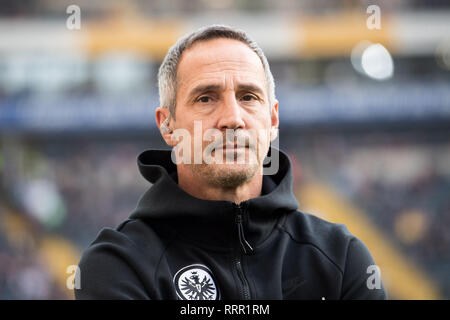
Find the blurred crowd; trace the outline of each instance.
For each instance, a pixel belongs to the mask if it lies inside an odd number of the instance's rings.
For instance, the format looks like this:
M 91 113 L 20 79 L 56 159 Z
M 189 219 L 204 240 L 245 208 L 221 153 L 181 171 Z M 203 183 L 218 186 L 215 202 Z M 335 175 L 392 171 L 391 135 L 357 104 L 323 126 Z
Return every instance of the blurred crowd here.
M 377 132 L 347 135 L 332 134 L 319 136 L 312 139 L 308 136 L 302 138 L 303 142 L 294 149 L 295 157 L 302 167 L 302 183 L 315 180 L 326 181 L 342 196 L 364 212 L 373 224 L 387 236 L 390 243 L 404 252 L 413 263 L 427 272 L 435 282 L 440 284 L 443 296 L 448 298 L 450 294 L 450 257 L 449 253 L 450 243 L 450 233 L 448 229 L 450 221 L 450 143 L 448 132 L 430 132 L 415 130 L 404 133 L 384 131 L 381 126 Z
M 45 236 L 57 234 L 68 240 L 80 251 L 92 242 L 102 227 L 115 227 L 131 213 L 139 197 L 148 186 L 137 170 L 136 159 L 140 149 L 138 145 L 123 143 L 105 144 L 101 142 L 89 143 L 75 142 L 69 144 L 65 143 L 49 144 L 37 146 L 23 145 L 16 161 L 21 164 L 13 175 L 14 182 L 8 181 L 4 174 L 2 181 L 4 191 L 0 200 L 2 214 L 0 218 L 0 299 L 59 299 L 71 297 L 66 288 L 56 285 L 48 269 L 48 263 L 39 253 L 40 243 Z

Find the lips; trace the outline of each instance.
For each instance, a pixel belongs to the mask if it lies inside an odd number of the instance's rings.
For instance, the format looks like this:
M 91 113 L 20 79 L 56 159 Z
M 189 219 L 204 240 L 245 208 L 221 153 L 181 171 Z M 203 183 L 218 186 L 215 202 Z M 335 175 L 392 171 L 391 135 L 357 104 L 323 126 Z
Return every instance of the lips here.
M 245 149 L 243 148 L 250 149 L 254 149 L 254 147 L 248 140 L 240 141 L 238 138 L 238 141 L 231 141 L 233 140 L 224 141 L 226 140 L 224 137 L 223 141 L 219 140 L 220 141 L 216 141 L 216 145 L 214 146 L 214 150 L 221 150 L 219 149 L 226 150 L 232 150 Z M 222 143 L 225 142 L 225 144 Z
M 249 147 L 247 146 L 228 145 L 227 145 L 223 145 L 225 146 L 218 146 L 213 150 L 214 152 L 220 150 L 224 153 L 237 152 L 241 152 L 246 150 L 244 149 L 249 149 Z
M 232 149 L 241 148 L 245 148 L 248 146 L 242 145 L 239 146 L 235 145 L 226 145 L 222 147 L 225 149 L 226 148 Z
M 218 146 L 216 149 L 218 149 L 222 148 L 224 150 L 234 150 L 248 148 L 248 146 L 244 145 L 226 145 L 222 146 Z

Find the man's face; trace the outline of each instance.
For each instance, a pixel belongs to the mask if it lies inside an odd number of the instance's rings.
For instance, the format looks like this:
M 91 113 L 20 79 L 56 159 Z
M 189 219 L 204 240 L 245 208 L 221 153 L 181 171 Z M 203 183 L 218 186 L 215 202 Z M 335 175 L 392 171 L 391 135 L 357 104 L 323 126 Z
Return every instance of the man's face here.
M 175 114 L 174 129 L 186 129 L 191 137 L 191 164 L 180 164 L 190 170 L 197 177 L 212 185 L 224 188 L 234 188 L 250 180 L 258 173 L 262 174 L 262 164 L 270 145 L 271 129 L 278 126 L 278 103 L 270 107 L 266 78 L 261 60 L 247 45 L 239 41 L 230 39 L 214 39 L 196 43 L 183 53 L 177 72 L 177 102 Z M 206 163 L 201 155 L 200 164 L 194 153 L 202 155 L 209 145 L 214 147 L 210 153 L 216 161 Z M 251 139 L 227 139 L 226 135 L 231 133 L 238 137 L 246 135 Z M 210 142 L 205 138 L 212 129 L 223 138 L 219 140 L 217 135 L 212 135 Z

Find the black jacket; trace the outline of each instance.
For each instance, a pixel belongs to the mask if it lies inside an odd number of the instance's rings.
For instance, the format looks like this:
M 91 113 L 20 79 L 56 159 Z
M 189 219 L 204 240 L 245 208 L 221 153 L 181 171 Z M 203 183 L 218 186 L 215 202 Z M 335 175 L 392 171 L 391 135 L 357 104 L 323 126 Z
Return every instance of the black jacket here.
M 344 225 L 330 223 L 311 215 L 297 211 L 298 204 L 292 192 L 292 178 L 290 161 L 284 153 L 280 152 L 280 168 L 275 176 L 264 176 L 262 195 L 237 205 L 228 201 L 214 201 L 202 200 L 191 196 L 177 186 L 176 165 L 171 161 L 170 150 L 147 150 L 138 157 L 138 163 L 141 174 L 153 184 L 140 200 L 135 210 L 130 217 L 115 229 L 104 228 L 90 246 L 84 251 L 79 265 L 81 288 L 74 291 L 76 299 L 310 299 L 386 299 L 384 287 L 369 289 L 368 280 L 371 275 L 367 268 L 374 263 L 368 250 L 363 243 L 349 232 Z

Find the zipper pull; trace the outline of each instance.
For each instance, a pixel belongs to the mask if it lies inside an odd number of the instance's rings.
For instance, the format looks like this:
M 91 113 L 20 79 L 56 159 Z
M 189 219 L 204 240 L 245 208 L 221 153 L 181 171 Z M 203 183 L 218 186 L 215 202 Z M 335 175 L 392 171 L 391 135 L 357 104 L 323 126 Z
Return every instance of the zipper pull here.
M 246 239 L 245 236 L 244 231 L 242 218 L 242 214 L 239 212 L 236 217 L 236 221 L 238 229 L 238 233 L 239 241 L 243 250 L 244 254 L 252 253 L 253 252 L 253 248 L 252 247 Z M 240 205 L 238 208 L 239 208 L 240 211 Z

